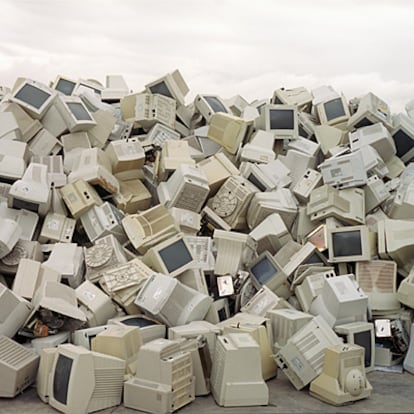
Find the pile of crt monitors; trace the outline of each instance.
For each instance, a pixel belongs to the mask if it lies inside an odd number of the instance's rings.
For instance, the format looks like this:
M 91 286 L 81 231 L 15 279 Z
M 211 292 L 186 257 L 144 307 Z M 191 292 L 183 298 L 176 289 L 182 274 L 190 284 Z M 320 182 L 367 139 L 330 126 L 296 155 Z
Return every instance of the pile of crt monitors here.
M 154 413 L 170 413 L 209 393 L 219 406 L 252 406 L 269 404 L 268 380 L 283 372 L 292 384 L 292 392 L 307 388 L 311 396 L 337 406 L 370 397 L 372 389 L 366 374 L 373 370 L 399 365 L 414 374 L 414 340 L 410 341 L 414 302 L 414 102 L 408 102 L 404 113 L 392 113 L 387 103 L 371 92 L 349 99 L 327 84 L 310 91 L 303 87 L 276 89 L 271 97 L 248 102 L 240 95 L 227 99 L 211 94 L 198 94 L 188 103 L 189 87 L 177 69 L 144 86 L 141 92 L 132 92 L 121 75 L 108 75 L 105 86 L 94 79 L 73 79 L 59 75 L 50 85 L 20 77 L 11 88 L 0 87 L 0 396 L 11 398 L 34 385 L 41 400 L 64 413 L 87 413 L 122 404 L 129 408 Z

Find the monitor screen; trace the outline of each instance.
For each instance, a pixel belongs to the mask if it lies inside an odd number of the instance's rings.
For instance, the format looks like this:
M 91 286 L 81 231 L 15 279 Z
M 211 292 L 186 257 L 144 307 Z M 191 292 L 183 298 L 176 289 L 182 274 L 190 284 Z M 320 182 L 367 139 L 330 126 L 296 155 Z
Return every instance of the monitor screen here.
M 159 94 L 175 99 L 172 95 L 165 81 L 163 81 L 149 87 L 150 91 L 154 94 Z
M 274 276 L 275 274 L 279 272 L 279 270 L 265 257 L 250 268 L 252 273 L 259 282 L 259 283 L 264 284 Z
M 249 181 L 254 185 L 261 191 L 263 192 L 267 189 L 266 188 L 258 179 L 253 173 L 250 173 L 248 177 L 247 176 L 248 181 Z
M 47 100 L 51 95 L 44 91 L 36 87 L 29 84 L 25 84 L 17 93 L 14 97 L 28 104 L 37 109 L 40 109 Z
M 57 90 L 68 96 L 70 96 L 72 93 L 76 85 L 76 83 L 63 79 L 59 79 L 59 80 L 55 88 Z
M 332 233 L 332 242 L 334 255 L 335 257 L 350 256 L 355 256 L 362 255 L 361 234 L 359 230 L 352 231 L 346 231 L 336 232 Z
M 366 118 L 364 118 L 356 124 L 354 126 L 355 129 L 358 129 L 367 126 L 373 125 L 373 121 L 372 123 L 369 119 Z
M 133 318 L 128 318 L 121 321 L 122 323 L 123 324 L 129 326 L 136 326 L 142 328 L 147 326 L 151 326 L 156 324 L 156 322 L 145 318 L 137 317 L 131 317 Z
M 398 130 L 393 136 L 397 152 L 396 154 L 399 158 L 403 156 L 414 147 L 414 140 L 409 136 L 401 130 Z
M 328 121 L 345 116 L 345 109 L 344 111 L 343 103 L 341 98 L 338 98 L 331 101 L 324 103 L 324 108 L 327 120 Z
M 213 96 L 204 96 L 204 97 L 208 104 L 214 112 L 222 112 L 226 113 L 228 112 L 221 102 L 216 98 Z
M 372 353 L 371 346 L 372 346 L 371 339 L 371 333 L 370 329 L 365 331 L 359 332 L 358 333 L 354 333 L 354 343 L 365 348 L 365 354 L 364 363 L 365 367 L 369 367 L 371 364 L 371 351 Z
M 12 204 L 13 208 L 18 209 L 24 209 L 32 211 L 38 213 L 39 211 L 39 204 L 23 200 L 15 198 L 13 198 L 13 202 Z
M 72 369 L 73 359 L 60 354 L 57 361 L 56 365 L 56 369 L 54 374 L 53 387 L 53 395 L 56 400 L 65 406 L 67 404 L 67 400 L 70 377 Z
M 270 128 L 271 130 L 286 129 L 294 129 L 294 110 L 271 109 L 269 110 Z
M 67 105 L 72 113 L 75 117 L 76 119 L 80 121 L 85 120 L 90 121 L 91 119 L 90 115 L 88 113 L 82 104 L 80 103 L 69 102 Z
M 183 240 L 179 240 L 164 248 L 159 251 L 159 254 L 167 269 L 169 273 L 173 272 L 193 260 L 193 259 Z

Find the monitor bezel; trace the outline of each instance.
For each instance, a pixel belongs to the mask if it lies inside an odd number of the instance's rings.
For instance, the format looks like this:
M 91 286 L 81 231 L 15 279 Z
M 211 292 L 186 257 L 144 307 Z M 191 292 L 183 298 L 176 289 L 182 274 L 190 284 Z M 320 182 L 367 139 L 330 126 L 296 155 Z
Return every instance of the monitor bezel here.
M 350 113 L 348 104 L 344 95 L 342 93 L 340 96 L 336 96 L 331 99 L 324 101 L 320 103 L 316 106 L 318 117 L 321 124 L 325 125 L 332 126 L 345 122 L 347 122 L 350 117 Z M 334 101 L 340 99 L 342 103 L 344 110 L 344 115 L 328 120 L 328 118 L 325 109 L 325 104 Z

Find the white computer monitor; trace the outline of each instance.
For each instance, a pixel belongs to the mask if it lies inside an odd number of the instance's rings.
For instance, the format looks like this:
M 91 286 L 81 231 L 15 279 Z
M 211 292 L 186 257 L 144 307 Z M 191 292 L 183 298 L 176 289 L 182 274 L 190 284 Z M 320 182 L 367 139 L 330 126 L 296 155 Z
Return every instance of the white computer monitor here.
M 321 293 L 315 298 L 310 307 L 309 312 L 314 315 L 319 315 L 323 317 L 328 324 L 332 327 L 339 324 L 361 321 L 366 321 L 368 308 L 368 296 L 357 286 L 355 282 L 351 280 L 350 275 L 341 275 L 335 277 L 327 278 L 324 283 Z
M 297 107 L 292 105 L 272 105 L 268 104 L 263 107 L 260 115 L 256 122 L 257 127 L 266 131 L 271 131 L 275 139 L 295 139 L 299 136 L 298 129 L 298 122 Z
M 69 344 L 59 345 L 49 377 L 49 404 L 54 408 L 65 413 L 83 412 L 88 413 L 121 404 L 125 366 L 125 361 L 112 356 L 90 351 L 82 347 Z
M 391 132 L 392 137 L 394 141 L 396 149 L 396 155 L 405 163 L 410 162 L 414 157 L 414 120 L 404 114 L 401 113 L 394 116 L 393 121 L 393 128 Z
M 62 75 L 58 75 L 53 83 L 51 87 L 64 95 L 68 96 L 72 95 L 75 89 L 77 83 L 78 82 L 67 77 Z
M 300 111 L 305 112 L 310 112 L 312 105 L 312 95 L 305 87 L 285 88 L 282 87 L 274 91 L 271 101 L 272 104 L 296 105 Z
M 178 105 L 184 105 L 184 101 L 185 97 L 189 91 L 189 89 L 179 70 L 178 69 L 167 74 L 160 78 L 145 85 L 145 89 L 149 92 L 155 94 L 160 94 L 165 96 L 176 100 Z
M 71 333 L 71 343 L 78 346 L 81 346 L 89 350 L 91 349 L 91 343 L 92 339 L 96 337 L 96 335 L 106 329 L 107 329 L 108 325 L 102 325 L 86 328 L 76 330 Z
M 219 144 L 227 151 L 231 154 L 236 154 L 238 151 L 242 143 L 246 141 L 250 135 L 252 127 L 252 122 L 243 119 L 227 113 L 218 112 L 213 114 L 210 121 L 207 135 L 209 139 Z
M 213 300 L 211 297 L 186 286 L 180 282 L 175 278 L 158 273 L 154 273 L 146 282 L 136 297 L 135 304 L 147 313 L 171 327 L 188 323 L 195 320 L 203 320 Z
M 287 283 L 287 275 L 284 273 L 283 268 L 269 252 L 266 251 L 261 254 L 252 262 L 247 266 L 252 282 L 258 291 L 263 285 L 267 286 L 271 290 L 277 292 L 279 287 L 281 287 Z
M 23 392 L 24 390 L 35 382 L 39 363 L 39 356 L 31 350 L 4 335 L 0 335 L 0 398 L 12 398 Z
M 374 369 L 375 363 L 375 341 L 374 324 L 371 322 L 351 322 L 351 323 L 335 326 L 334 331 L 348 343 L 358 345 L 364 348 L 364 363 L 365 371 L 368 372 Z
M 356 280 L 360 288 L 367 294 L 368 298 L 369 308 L 373 311 L 391 311 L 400 309 L 401 305 L 397 297 L 397 266 L 394 261 L 386 260 L 373 260 L 369 261 L 356 262 L 355 271 Z
M 310 385 L 310 395 L 332 405 L 337 406 L 348 404 L 358 400 L 370 397 L 373 388 L 366 378 L 363 359 L 364 349 L 358 345 L 351 344 L 335 345 L 327 347 L 324 357 L 323 371 Z
M 344 95 L 342 95 L 335 97 L 320 103 L 316 105 L 316 110 L 321 124 L 332 126 L 348 121 L 350 114 L 348 104 Z
M 156 271 L 175 277 L 184 271 L 196 265 L 196 261 L 191 249 L 188 245 L 183 234 L 179 233 L 150 248 L 142 258 L 143 262 Z
M 206 119 L 207 123 L 210 123 L 213 114 L 220 113 L 232 114 L 231 110 L 223 100 L 219 96 L 215 95 L 202 95 L 200 94 L 195 97 L 194 101 L 194 105 L 198 112 Z
M 288 341 L 274 357 L 278 366 L 284 373 L 297 390 L 302 389 L 318 376 L 322 372 L 323 364 L 323 359 L 326 348 L 331 345 L 340 345 L 342 341 L 329 326 L 321 316 L 316 316 L 298 331 L 290 337 Z
M 269 390 L 263 379 L 261 368 L 261 363 L 260 348 L 256 341 L 247 333 L 230 333 L 226 335 L 221 335 L 217 337 L 216 346 L 211 375 L 211 387 L 213 396 L 217 404 L 225 407 L 267 405 L 269 398 Z
M 369 232 L 368 227 L 364 225 L 359 226 L 348 226 L 336 228 L 327 228 L 327 238 L 329 257 L 329 262 L 334 263 L 356 261 L 363 261 L 370 260 L 375 254 L 375 245 L 376 237 L 375 233 Z
M 91 113 L 83 102 L 80 97 L 74 96 L 60 96 L 56 98 L 55 105 L 60 115 L 66 123 L 67 127 L 71 133 L 82 131 L 86 131 L 92 128 L 97 125 L 97 124 Z
M 414 268 L 413 266 L 408 276 L 403 279 L 400 284 L 397 291 L 397 297 L 400 302 L 405 305 L 411 308 L 414 308 Z
M 14 90 L 11 96 L 11 101 L 17 103 L 29 113 L 34 119 L 41 119 L 49 107 L 53 102 L 56 96 L 56 92 L 39 82 L 25 78 Z

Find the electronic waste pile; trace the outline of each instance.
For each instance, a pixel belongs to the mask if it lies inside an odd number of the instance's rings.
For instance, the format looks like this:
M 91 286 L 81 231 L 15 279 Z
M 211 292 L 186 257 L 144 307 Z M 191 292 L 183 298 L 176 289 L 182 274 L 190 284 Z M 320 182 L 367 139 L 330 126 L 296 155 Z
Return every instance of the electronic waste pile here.
M 405 370 L 414 374 L 414 341 L 410 339 L 414 298 L 414 101 L 407 103 L 405 113 L 392 114 L 387 103 L 370 92 L 350 100 L 327 85 L 309 91 L 303 87 L 275 90 L 271 98 L 248 102 L 239 95 L 226 99 L 210 94 L 198 94 L 190 104 L 184 101 L 190 89 L 178 69 L 146 85 L 140 93 L 131 92 L 120 74 L 107 76 L 105 87 L 96 80 L 74 80 L 60 75 L 49 85 L 19 77 L 12 88 L 0 87 L 0 397 L 13 397 L 35 384 L 40 400 L 65 413 L 87 413 L 118 405 L 153 413 L 171 413 L 210 392 L 219 406 L 267 405 L 270 397 L 267 382 L 281 369 L 297 391 L 307 387 L 311 396 L 337 406 L 369 397 L 373 391 L 365 373 L 380 367 L 402 364 Z

